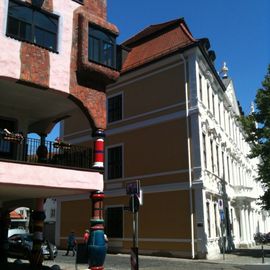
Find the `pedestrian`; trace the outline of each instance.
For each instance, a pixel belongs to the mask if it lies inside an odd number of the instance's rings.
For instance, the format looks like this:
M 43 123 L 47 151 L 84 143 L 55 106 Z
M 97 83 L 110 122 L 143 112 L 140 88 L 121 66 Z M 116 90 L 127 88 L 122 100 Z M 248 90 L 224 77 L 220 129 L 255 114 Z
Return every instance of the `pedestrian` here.
M 73 254 L 73 256 L 74 256 L 76 252 L 76 248 L 77 242 L 75 237 L 75 233 L 73 231 L 71 232 L 70 233 L 67 240 L 67 250 L 65 255 L 67 256 L 69 255 L 69 251 L 72 250 Z
M 89 230 L 86 229 L 84 235 L 83 234 L 84 243 L 87 244 L 88 242 L 89 237 L 90 235 Z

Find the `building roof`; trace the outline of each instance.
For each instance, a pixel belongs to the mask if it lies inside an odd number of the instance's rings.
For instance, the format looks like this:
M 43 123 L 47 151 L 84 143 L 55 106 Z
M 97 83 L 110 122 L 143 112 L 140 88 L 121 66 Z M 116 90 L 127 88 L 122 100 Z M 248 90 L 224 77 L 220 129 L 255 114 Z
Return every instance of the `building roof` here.
M 140 32 L 123 43 L 122 45 L 130 49 L 122 67 L 122 73 L 138 67 L 142 65 L 157 59 L 161 57 L 172 53 L 176 51 L 187 47 L 193 44 L 198 42 L 192 35 L 187 26 L 183 18 L 178 19 L 163 23 L 149 26 Z
M 14 210 L 15 211 L 11 211 L 10 214 L 10 218 L 13 219 L 23 219 L 23 216 L 22 215 L 18 213 Z

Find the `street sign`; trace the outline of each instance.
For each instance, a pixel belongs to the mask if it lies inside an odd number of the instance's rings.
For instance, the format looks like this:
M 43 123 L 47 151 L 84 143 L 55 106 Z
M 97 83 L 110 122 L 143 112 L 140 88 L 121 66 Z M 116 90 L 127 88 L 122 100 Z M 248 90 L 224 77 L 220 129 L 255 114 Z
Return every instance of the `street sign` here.
M 131 182 L 126 184 L 126 193 L 127 195 L 131 195 L 135 194 L 139 196 L 140 196 L 140 180 L 135 180 L 137 181 Z

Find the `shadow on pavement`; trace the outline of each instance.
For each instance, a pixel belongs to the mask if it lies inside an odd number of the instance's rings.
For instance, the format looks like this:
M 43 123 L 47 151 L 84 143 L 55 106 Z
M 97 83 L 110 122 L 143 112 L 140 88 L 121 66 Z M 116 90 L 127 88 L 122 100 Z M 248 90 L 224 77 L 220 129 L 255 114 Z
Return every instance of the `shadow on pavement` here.
M 31 264 L 25 263 L 18 264 L 14 263 L 8 263 L 6 264 L 0 264 L 0 269 L 3 270 L 33 270 L 33 268 L 29 265 Z M 42 266 L 42 270 L 51 270 L 51 268 L 46 266 Z
M 235 255 L 240 256 L 246 256 L 251 257 L 258 258 L 262 257 L 262 249 L 257 248 L 255 249 L 235 249 L 233 252 L 229 253 Z M 264 250 L 264 257 L 270 257 L 270 252 L 269 248 L 265 249 Z

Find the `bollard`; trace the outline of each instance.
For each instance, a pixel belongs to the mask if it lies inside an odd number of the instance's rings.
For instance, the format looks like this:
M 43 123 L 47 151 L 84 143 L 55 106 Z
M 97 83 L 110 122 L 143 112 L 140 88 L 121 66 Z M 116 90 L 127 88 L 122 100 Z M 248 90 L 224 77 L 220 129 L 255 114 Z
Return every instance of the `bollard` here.
M 262 263 L 264 263 L 264 247 L 262 243 Z

